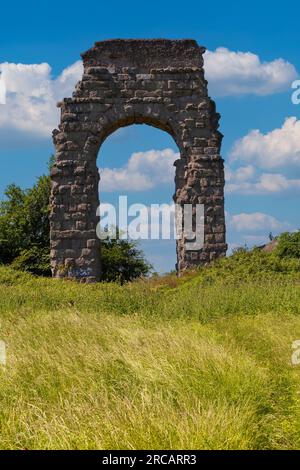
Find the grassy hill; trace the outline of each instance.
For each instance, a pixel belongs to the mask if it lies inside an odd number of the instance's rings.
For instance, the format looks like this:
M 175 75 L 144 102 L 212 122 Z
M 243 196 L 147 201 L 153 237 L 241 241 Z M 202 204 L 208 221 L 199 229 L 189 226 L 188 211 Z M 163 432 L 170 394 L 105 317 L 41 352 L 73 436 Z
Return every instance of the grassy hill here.
M 113 284 L 82 285 L 72 282 L 38 278 L 4 267 L 0 267 L 0 338 L 7 343 L 7 368 L 0 367 L 0 449 L 62 448 L 67 449 L 159 449 L 300 449 L 300 366 L 291 366 L 292 342 L 300 338 L 300 260 L 279 260 L 272 254 L 255 252 L 241 253 L 178 279 L 172 276 L 133 283 L 123 287 Z

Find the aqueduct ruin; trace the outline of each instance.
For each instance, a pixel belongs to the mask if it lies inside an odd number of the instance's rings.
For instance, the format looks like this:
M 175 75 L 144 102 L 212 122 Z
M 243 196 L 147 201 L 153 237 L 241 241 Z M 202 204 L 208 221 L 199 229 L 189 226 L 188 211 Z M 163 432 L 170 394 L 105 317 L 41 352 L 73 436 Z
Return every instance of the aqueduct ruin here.
M 203 54 L 206 50 L 193 40 L 158 40 L 114 40 L 99 42 L 82 55 L 84 68 L 83 78 L 77 85 L 72 98 L 66 98 L 58 105 L 61 109 L 61 122 L 58 129 L 52 133 L 56 149 L 56 161 L 51 173 L 52 184 L 51 205 L 51 264 L 53 277 L 67 277 L 92 282 L 101 279 L 101 257 L 100 242 L 96 235 L 96 226 L 98 222 L 97 209 L 99 205 L 99 175 L 96 161 L 99 149 L 104 140 L 118 128 L 133 124 L 147 124 L 168 132 L 174 139 L 180 151 L 180 157 L 175 163 L 175 188 L 174 201 L 178 204 L 204 204 L 204 244 L 201 250 L 186 251 L 184 239 L 177 240 L 177 271 L 203 264 L 226 254 L 224 204 L 224 167 L 220 152 L 222 135 L 218 130 L 219 115 L 215 109 L 215 104 L 208 96 L 203 67 Z

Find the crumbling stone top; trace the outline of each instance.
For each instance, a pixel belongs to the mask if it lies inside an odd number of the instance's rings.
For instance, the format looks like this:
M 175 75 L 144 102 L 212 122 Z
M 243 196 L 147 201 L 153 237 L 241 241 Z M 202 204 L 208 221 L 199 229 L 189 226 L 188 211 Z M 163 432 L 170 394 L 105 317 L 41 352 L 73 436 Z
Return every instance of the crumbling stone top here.
M 141 70 L 142 69 L 172 67 L 180 68 L 193 67 L 202 67 L 203 63 L 202 55 L 205 51 L 204 47 L 198 45 L 196 41 L 191 39 L 178 40 L 156 39 L 114 39 L 105 41 L 96 42 L 93 47 L 81 55 L 85 66 L 94 66 L 107 67 L 111 66 L 122 67 L 137 67 Z

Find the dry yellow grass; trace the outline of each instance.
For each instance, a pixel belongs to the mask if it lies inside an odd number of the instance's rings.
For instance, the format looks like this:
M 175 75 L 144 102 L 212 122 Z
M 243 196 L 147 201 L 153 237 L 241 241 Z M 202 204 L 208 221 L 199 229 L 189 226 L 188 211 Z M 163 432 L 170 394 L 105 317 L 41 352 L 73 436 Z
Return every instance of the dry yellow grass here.
M 0 267 L 0 339 L 5 340 L 7 348 L 7 367 L 0 372 L 0 449 L 275 449 L 300 449 L 300 366 L 291 366 L 291 342 L 300 338 L 300 288 L 298 274 L 272 275 L 267 279 L 248 279 L 242 282 L 239 276 L 214 276 L 212 271 L 205 274 L 193 274 L 180 281 L 141 282 L 123 287 L 103 284 L 88 286 L 35 278 Z

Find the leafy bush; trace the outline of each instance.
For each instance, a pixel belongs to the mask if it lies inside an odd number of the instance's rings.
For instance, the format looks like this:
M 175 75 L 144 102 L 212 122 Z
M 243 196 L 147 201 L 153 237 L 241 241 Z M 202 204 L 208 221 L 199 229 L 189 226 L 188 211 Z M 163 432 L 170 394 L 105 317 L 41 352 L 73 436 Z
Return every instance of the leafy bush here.
M 31 247 L 22 251 L 19 256 L 15 258 L 11 265 L 14 269 L 31 272 L 33 274 L 43 276 L 51 276 L 49 248 L 42 247 L 36 246 Z
M 122 283 L 131 281 L 144 276 L 147 276 L 151 270 L 151 266 L 144 258 L 143 252 L 138 249 L 137 242 L 130 240 L 123 240 L 119 238 L 115 239 L 109 237 L 105 240 L 102 240 L 101 245 L 102 273 L 102 280 L 110 282 L 115 281 Z
M 282 234 L 278 237 L 278 243 L 276 251 L 277 256 L 281 258 L 300 258 L 300 229 L 296 232 L 290 233 L 287 232 Z
M 36 183 L 31 189 L 23 190 L 19 187 L 13 184 L 8 186 L 5 192 L 6 200 L 0 203 L 0 262 L 4 264 L 10 263 L 21 254 L 23 250 L 28 250 L 33 247 L 42 249 L 49 249 L 49 234 L 50 230 L 49 219 L 50 176 L 41 176 Z

